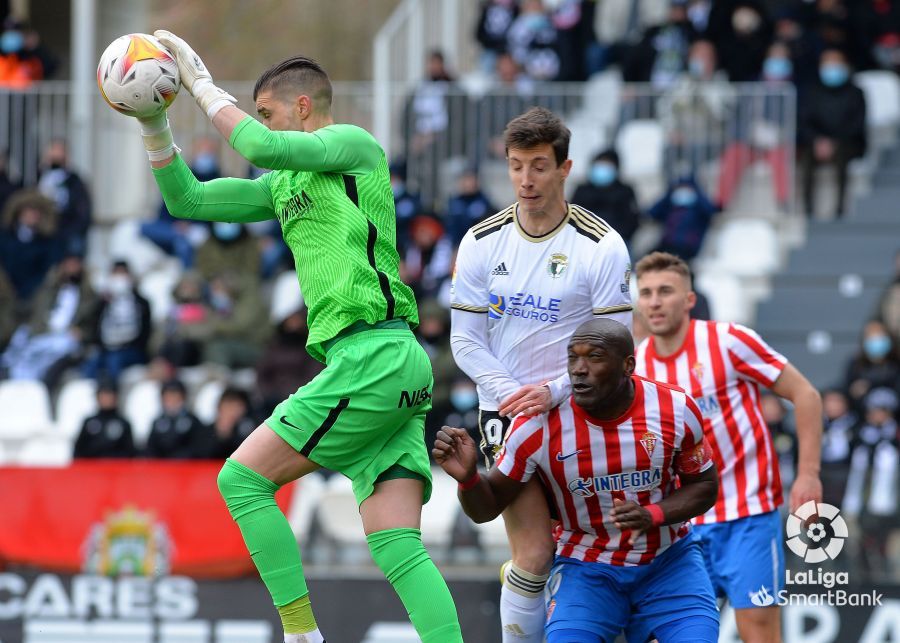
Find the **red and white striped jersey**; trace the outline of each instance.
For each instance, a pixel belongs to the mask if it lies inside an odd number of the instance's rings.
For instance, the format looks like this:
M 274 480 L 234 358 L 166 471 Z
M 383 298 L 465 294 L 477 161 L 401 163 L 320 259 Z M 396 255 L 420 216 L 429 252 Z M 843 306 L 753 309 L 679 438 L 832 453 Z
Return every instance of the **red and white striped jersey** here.
M 738 324 L 692 320 L 683 347 L 665 359 L 656 354 L 652 335 L 640 344 L 636 351 L 636 373 L 648 378 L 680 386 L 694 398 L 703 415 L 706 433 L 720 477 L 719 493 L 716 505 L 693 522 L 700 524 L 728 521 L 775 510 L 782 502 L 782 490 L 776 453 L 761 411 L 759 386 L 772 387 L 788 361 L 767 345 L 755 331 Z
M 619 418 L 607 421 L 591 418 L 572 398 L 543 415 L 532 417 L 519 416 L 515 420 L 496 464 L 503 474 L 518 481 L 527 482 L 536 471 L 549 491 L 561 521 L 562 533 L 557 544 L 557 554 L 588 562 L 596 561 L 622 566 L 645 565 L 689 531 L 689 523 L 652 527 L 630 545 L 631 530 L 618 531 L 609 515 L 615 500 L 631 501 L 644 506 L 658 502 L 675 490 L 677 473 L 696 474 L 714 466 L 703 433 L 702 418 L 696 404 L 680 389 L 634 376 L 635 397 L 630 409 Z

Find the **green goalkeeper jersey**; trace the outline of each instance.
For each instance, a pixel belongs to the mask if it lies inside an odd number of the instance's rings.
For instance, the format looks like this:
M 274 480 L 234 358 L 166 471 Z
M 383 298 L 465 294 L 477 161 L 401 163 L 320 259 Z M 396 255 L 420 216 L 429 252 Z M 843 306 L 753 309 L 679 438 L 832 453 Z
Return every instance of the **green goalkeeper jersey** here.
M 404 318 L 412 327 L 419 323 L 413 291 L 400 280 L 394 204 L 385 154 L 375 139 L 366 130 L 347 124 L 331 125 L 312 132 L 273 132 L 249 116 L 236 127 L 230 138 L 231 145 L 254 165 L 274 170 L 255 180 L 227 178 L 200 183 L 179 155 L 167 166 L 153 171 L 169 211 L 176 217 L 215 221 L 247 222 L 278 218 L 284 239 L 293 255 L 300 286 L 308 312 L 309 338 L 306 346 L 312 356 L 324 362 L 323 344 L 356 321 L 371 323 Z

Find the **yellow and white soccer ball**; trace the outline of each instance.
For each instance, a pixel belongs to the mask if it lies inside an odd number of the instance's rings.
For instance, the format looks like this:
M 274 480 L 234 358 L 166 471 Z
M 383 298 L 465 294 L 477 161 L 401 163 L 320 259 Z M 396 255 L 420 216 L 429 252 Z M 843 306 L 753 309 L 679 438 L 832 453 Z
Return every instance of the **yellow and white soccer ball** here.
M 102 54 L 97 69 L 97 83 L 103 97 L 114 110 L 127 115 L 142 118 L 151 117 L 166 109 L 174 100 L 180 87 L 180 81 L 177 62 L 168 49 L 154 36 L 146 34 L 128 34 L 115 39 Z

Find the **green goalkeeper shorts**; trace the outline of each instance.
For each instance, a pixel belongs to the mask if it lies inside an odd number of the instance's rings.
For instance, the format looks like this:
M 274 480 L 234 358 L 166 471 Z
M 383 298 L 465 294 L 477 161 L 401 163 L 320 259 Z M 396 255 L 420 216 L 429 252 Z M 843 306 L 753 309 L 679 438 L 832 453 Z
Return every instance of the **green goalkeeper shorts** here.
M 430 463 L 424 437 L 425 415 L 430 410 L 433 378 L 430 360 L 404 321 L 392 320 L 372 325 L 357 323 L 326 344 L 326 369 L 276 407 L 265 423 L 298 452 L 320 466 L 342 473 L 351 480 L 357 503 L 361 504 L 373 491 L 376 481 L 392 477 L 421 477 L 426 486 L 423 501 L 427 503 L 431 493 Z

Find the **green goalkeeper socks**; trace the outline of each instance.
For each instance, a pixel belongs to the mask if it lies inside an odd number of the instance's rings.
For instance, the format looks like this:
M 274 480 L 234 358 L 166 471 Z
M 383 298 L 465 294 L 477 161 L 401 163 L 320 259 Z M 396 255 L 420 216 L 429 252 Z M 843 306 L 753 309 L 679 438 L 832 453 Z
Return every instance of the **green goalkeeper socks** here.
M 367 539 L 373 559 L 398 594 L 409 615 L 410 619 L 423 643 L 462 643 L 462 637 L 454 602 L 447 585 L 422 544 L 420 530 L 406 528 L 384 530 L 368 535 Z
M 274 498 L 278 485 L 238 462 L 227 459 L 218 477 L 218 487 L 233 518 L 239 527 L 252 558 L 282 617 L 286 633 L 314 631 L 316 626 L 308 600 L 299 600 L 309 594 L 303 574 L 302 565 L 297 542 L 286 518 L 277 505 Z

